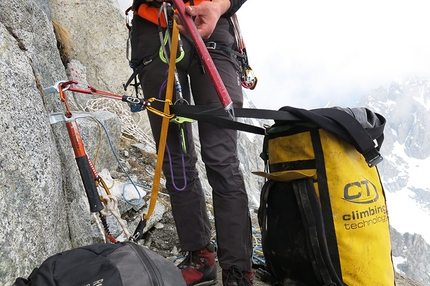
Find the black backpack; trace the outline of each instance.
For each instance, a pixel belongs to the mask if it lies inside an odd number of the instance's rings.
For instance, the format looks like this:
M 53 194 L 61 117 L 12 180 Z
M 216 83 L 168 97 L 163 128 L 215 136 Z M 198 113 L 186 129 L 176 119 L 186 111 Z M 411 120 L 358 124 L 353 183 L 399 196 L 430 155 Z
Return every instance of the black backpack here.
M 184 280 L 180 271 L 174 264 L 158 254 L 144 247 L 131 242 L 121 242 L 114 244 L 96 244 L 77 248 L 53 255 L 47 259 L 37 268 L 35 268 L 28 278 L 17 278 L 13 286 L 23 286 L 27 285 L 36 286 L 52 286 L 56 285 L 67 286 L 82 286 L 86 285 L 95 286 L 101 285 L 106 286 L 139 286 L 143 285 L 162 286 L 177 286 L 186 285 Z

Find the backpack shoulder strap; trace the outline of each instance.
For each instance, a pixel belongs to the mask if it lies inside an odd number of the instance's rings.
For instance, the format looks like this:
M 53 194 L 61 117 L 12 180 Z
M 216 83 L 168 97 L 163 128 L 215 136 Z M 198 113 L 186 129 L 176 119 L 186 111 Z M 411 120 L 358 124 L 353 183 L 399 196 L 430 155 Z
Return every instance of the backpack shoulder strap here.
M 307 179 L 296 180 L 292 181 L 292 185 L 299 208 L 303 223 L 304 228 L 306 235 L 306 241 L 308 252 L 313 263 L 314 273 L 315 273 L 323 286 L 340 286 L 344 284 L 336 272 L 330 257 L 327 244 L 326 245 L 324 226 L 322 218 L 322 211 L 320 206 L 313 186 L 313 182 L 311 178 L 305 178 Z

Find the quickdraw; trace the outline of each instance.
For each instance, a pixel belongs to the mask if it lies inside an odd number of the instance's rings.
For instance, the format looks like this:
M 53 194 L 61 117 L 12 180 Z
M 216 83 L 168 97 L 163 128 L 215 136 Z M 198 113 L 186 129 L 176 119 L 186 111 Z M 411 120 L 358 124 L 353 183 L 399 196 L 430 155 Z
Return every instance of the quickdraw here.
M 167 43 L 171 49 L 171 38 L 169 34 L 169 30 L 171 30 L 173 26 L 173 9 L 171 5 L 167 3 L 163 3 L 159 8 L 158 17 L 158 26 L 160 43 L 159 56 L 164 63 L 168 64 L 169 60 L 168 54 L 166 48 Z M 180 38 L 180 34 L 178 34 L 178 40 L 179 56 L 176 58 L 175 63 L 179 63 L 184 57 L 185 53 L 182 46 L 182 42 Z M 162 19 L 164 19 L 164 23 L 167 23 L 167 26 L 161 22 Z M 163 35 L 163 28 L 167 28 L 165 30 L 164 38 Z M 161 16 L 164 15 L 164 18 Z
M 245 88 L 252 90 L 256 87 L 257 82 L 257 78 L 249 64 L 248 58 L 244 41 L 239 24 L 239 22 L 236 13 L 231 18 L 232 24 L 234 29 L 234 33 L 236 38 L 236 43 L 239 52 L 242 56 L 238 58 L 240 63 L 240 67 L 242 86 Z
M 164 38 L 163 35 L 163 28 L 159 19 L 158 26 L 160 43 L 159 56 L 161 61 L 169 65 L 170 57 L 167 51 L 166 45 L 167 43 L 170 51 L 172 48 L 172 42 L 170 33 L 172 32 L 174 23 L 172 17 L 173 13 L 173 9 L 171 5 L 167 3 L 163 3 L 160 7 L 158 17 L 160 19 L 162 14 L 164 14 L 167 23 L 169 23 L 168 27 L 165 31 Z M 182 104 L 186 102 L 183 97 L 182 88 L 179 78 L 178 73 L 175 66 L 174 71 L 174 82 L 176 93 L 177 100 L 174 104 L 178 103 Z M 185 54 L 183 48 L 180 34 L 178 32 L 177 47 L 178 51 L 175 51 L 175 56 L 179 52 L 179 56 L 175 60 L 175 64 L 179 63 L 183 58 Z

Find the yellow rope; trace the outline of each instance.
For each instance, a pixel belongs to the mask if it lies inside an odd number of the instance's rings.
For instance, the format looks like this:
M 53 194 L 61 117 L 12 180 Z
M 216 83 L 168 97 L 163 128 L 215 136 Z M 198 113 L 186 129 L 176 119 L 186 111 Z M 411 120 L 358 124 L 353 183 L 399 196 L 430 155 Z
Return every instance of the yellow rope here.
M 148 212 L 143 218 L 147 221 L 152 214 L 155 208 L 155 205 L 157 200 L 160 183 L 162 167 L 166 145 L 167 134 L 169 123 L 169 118 L 163 116 L 162 123 L 159 146 L 158 150 L 157 159 L 152 190 Z M 176 25 L 176 21 L 174 21 L 173 26 L 172 44 L 171 46 L 169 66 L 167 82 L 166 97 L 166 102 L 171 102 L 173 95 L 174 80 L 175 66 L 176 54 L 178 46 L 178 40 L 179 32 Z M 165 104 L 164 109 L 164 114 L 170 114 L 169 109 L 169 104 Z

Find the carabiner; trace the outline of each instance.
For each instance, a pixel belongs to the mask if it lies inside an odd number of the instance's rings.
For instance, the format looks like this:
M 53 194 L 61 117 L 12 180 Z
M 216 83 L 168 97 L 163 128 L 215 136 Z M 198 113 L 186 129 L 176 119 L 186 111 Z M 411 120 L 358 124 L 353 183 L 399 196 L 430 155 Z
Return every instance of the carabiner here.
M 147 106 L 146 109 L 151 112 L 160 116 L 163 117 L 170 119 L 174 117 L 174 115 L 172 114 L 167 114 L 157 109 L 152 107 L 153 106 Z M 154 97 L 151 98 L 147 100 L 148 103 L 151 103 L 155 101 L 167 103 L 167 104 L 172 105 L 172 101 L 170 100 L 161 100 Z

